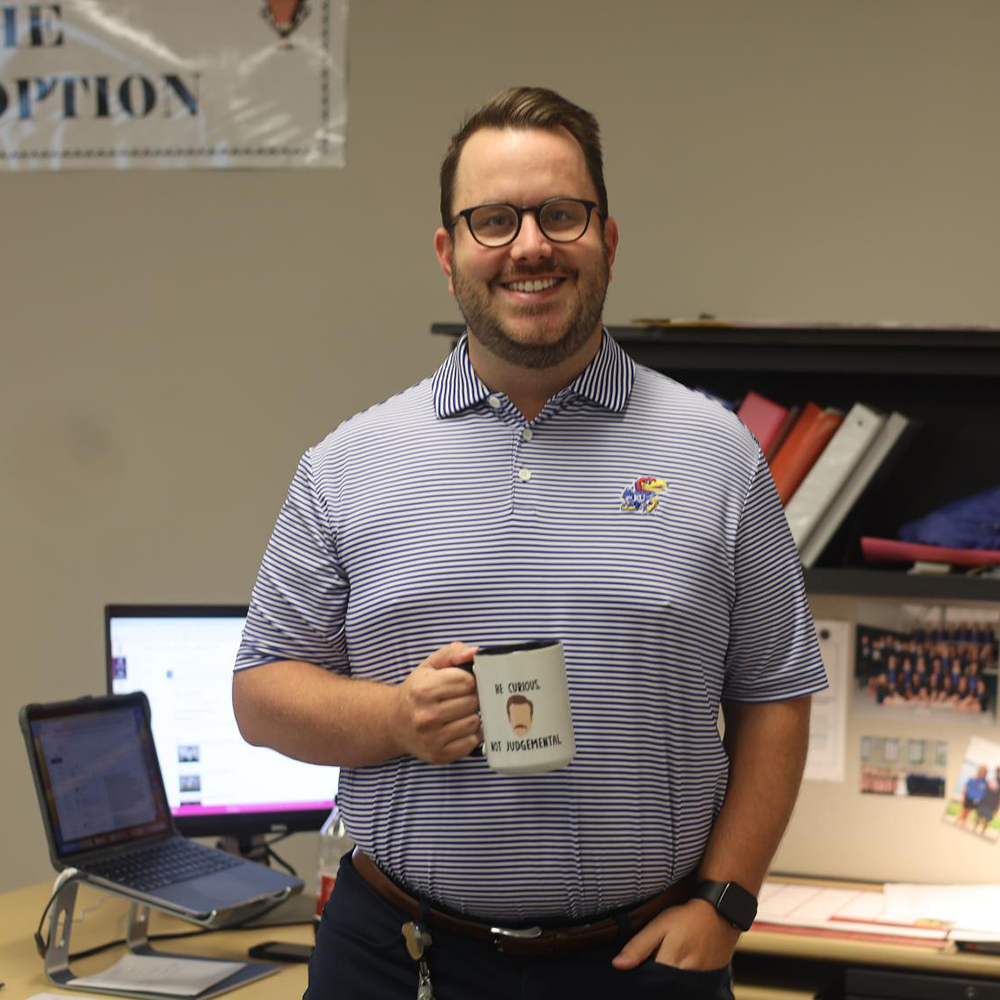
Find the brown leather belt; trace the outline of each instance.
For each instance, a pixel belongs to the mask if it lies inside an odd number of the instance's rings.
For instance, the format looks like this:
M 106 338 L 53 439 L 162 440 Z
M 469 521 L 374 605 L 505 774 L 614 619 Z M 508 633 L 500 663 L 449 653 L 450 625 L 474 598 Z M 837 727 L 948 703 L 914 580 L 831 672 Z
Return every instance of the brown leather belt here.
M 502 953 L 519 957 L 536 957 L 564 955 L 612 944 L 626 926 L 630 934 L 634 934 L 665 908 L 690 900 L 695 885 L 695 873 L 688 875 L 657 895 L 622 913 L 620 920 L 614 916 L 579 924 L 556 927 L 505 928 L 457 917 L 432 908 L 422 911 L 420 903 L 392 880 L 365 854 L 355 849 L 352 860 L 355 871 L 378 895 L 416 921 L 426 920 L 430 925 L 455 934 L 490 942 Z

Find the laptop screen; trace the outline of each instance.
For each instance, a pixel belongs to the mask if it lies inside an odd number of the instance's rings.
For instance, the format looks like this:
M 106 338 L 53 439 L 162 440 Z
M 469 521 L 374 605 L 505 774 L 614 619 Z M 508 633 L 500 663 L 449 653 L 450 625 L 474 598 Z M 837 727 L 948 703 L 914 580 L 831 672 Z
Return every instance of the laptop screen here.
M 40 707 L 28 719 L 36 773 L 47 809 L 52 845 L 60 858 L 171 831 L 172 825 L 142 698 L 95 699 L 93 703 Z

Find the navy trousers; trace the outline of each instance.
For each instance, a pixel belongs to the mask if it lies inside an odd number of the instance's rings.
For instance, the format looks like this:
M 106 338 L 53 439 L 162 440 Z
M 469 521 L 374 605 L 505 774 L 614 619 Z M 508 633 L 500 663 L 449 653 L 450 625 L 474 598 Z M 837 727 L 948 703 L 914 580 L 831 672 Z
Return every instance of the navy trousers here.
M 632 971 L 618 971 L 610 963 L 627 938 L 607 947 L 562 957 L 540 958 L 515 958 L 500 953 L 489 943 L 431 928 L 433 943 L 427 956 L 435 1000 L 551 1000 L 555 998 L 648 1000 L 733 1000 L 730 968 L 713 971 L 684 971 L 648 960 Z M 359 877 L 348 856 L 342 861 L 336 883 L 319 925 L 305 1000 L 417 1000 L 418 966 L 408 955 L 400 927 L 411 918 L 382 899 Z

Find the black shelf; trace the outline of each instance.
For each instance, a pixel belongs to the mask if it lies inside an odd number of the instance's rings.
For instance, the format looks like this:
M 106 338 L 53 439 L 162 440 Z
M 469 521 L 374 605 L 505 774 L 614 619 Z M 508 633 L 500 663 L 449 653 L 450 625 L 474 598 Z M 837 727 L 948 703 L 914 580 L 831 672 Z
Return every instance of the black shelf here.
M 993 377 L 1000 377 L 1000 329 L 963 327 L 943 328 L 883 327 L 795 327 L 682 325 L 664 327 L 614 326 L 608 328 L 613 337 L 639 364 L 670 373 L 711 370 L 720 367 L 729 371 L 840 374 Z M 465 328 L 462 324 L 434 323 L 430 332 L 457 338 Z
M 1000 481 L 1000 329 L 984 327 L 914 327 L 805 325 L 719 324 L 713 322 L 609 327 L 609 331 L 634 360 L 689 385 L 735 401 L 752 389 L 786 406 L 812 401 L 847 411 L 858 400 L 888 412 L 899 410 L 920 427 L 908 448 L 874 494 L 870 489 L 806 575 L 809 592 L 928 599 L 1000 601 L 1000 580 L 953 574 L 908 575 L 902 568 L 876 568 L 862 561 L 859 542 L 861 535 L 894 538 L 900 526 L 956 499 L 995 487 Z M 457 339 L 465 327 L 456 323 L 434 323 L 430 332 Z
M 838 595 L 940 601 L 1000 601 L 1000 578 L 969 576 L 954 574 L 913 574 L 897 570 L 858 568 L 811 568 L 804 571 L 806 589 L 812 595 Z

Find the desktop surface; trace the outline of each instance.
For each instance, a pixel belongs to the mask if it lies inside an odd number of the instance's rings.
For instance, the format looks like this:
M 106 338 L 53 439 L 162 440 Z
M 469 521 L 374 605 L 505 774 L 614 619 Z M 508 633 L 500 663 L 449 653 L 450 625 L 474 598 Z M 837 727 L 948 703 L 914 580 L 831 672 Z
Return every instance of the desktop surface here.
M 38 993 L 58 993 L 57 988 L 45 977 L 42 958 L 37 954 L 32 936 L 51 889 L 51 883 L 44 882 L 0 894 L 0 978 L 5 984 L 2 995 L 13 1000 L 24 1000 Z M 312 924 L 213 932 L 176 940 L 152 941 L 152 947 L 158 952 L 186 954 L 232 961 L 248 961 L 248 948 L 266 941 L 277 940 L 308 944 L 314 939 Z M 77 917 L 83 911 L 84 919 L 73 923 L 70 940 L 71 953 L 77 953 L 109 941 L 125 938 L 129 902 L 81 883 L 76 906 Z M 279 973 L 224 994 L 248 1000 L 284 1000 L 304 994 L 307 978 L 307 966 L 300 964 L 283 964 Z M 81 975 L 94 974 L 105 969 L 126 953 L 125 946 L 121 945 L 71 963 L 72 972 Z M 151 935 L 200 930 L 193 925 L 153 910 L 151 914 Z
M 1000 958 L 859 941 L 808 938 L 796 935 L 751 930 L 741 938 L 735 958 L 736 1000 L 813 1000 L 824 969 L 854 965 L 976 979 L 1000 979 Z M 35 949 L 32 935 L 51 890 L 50 881 L 0 893 L 0 976 L 5 982 L 4 994 L 15 1000 L 55 990 L 45 977 L 42 962 Z M 311 923 L 288 926 L 219 931 L 181 939 L 151 942 L 155 950 L 238 961 L 247 960 L 249 947 L 272 940 L 309 944 L 314 939 Z M 74 923 L 70 941 L 72 954 L 124 936 L 127 923 L 128 902 L 84 884 L 80 886 L 76 914 L 84 913 L 83 921 Z M 279 973 L 233 991 L 232 997 L 260 1000 L 302 996 L 307 982 L 307 965 L 297 963 L 284 964 Z M 122 945 L 71 964 L 76 974 L 96 973 L 106 968 L 126 952 Z M 151 915 L 151 934 L 198 930 L 192 925 L 155 911 Z

